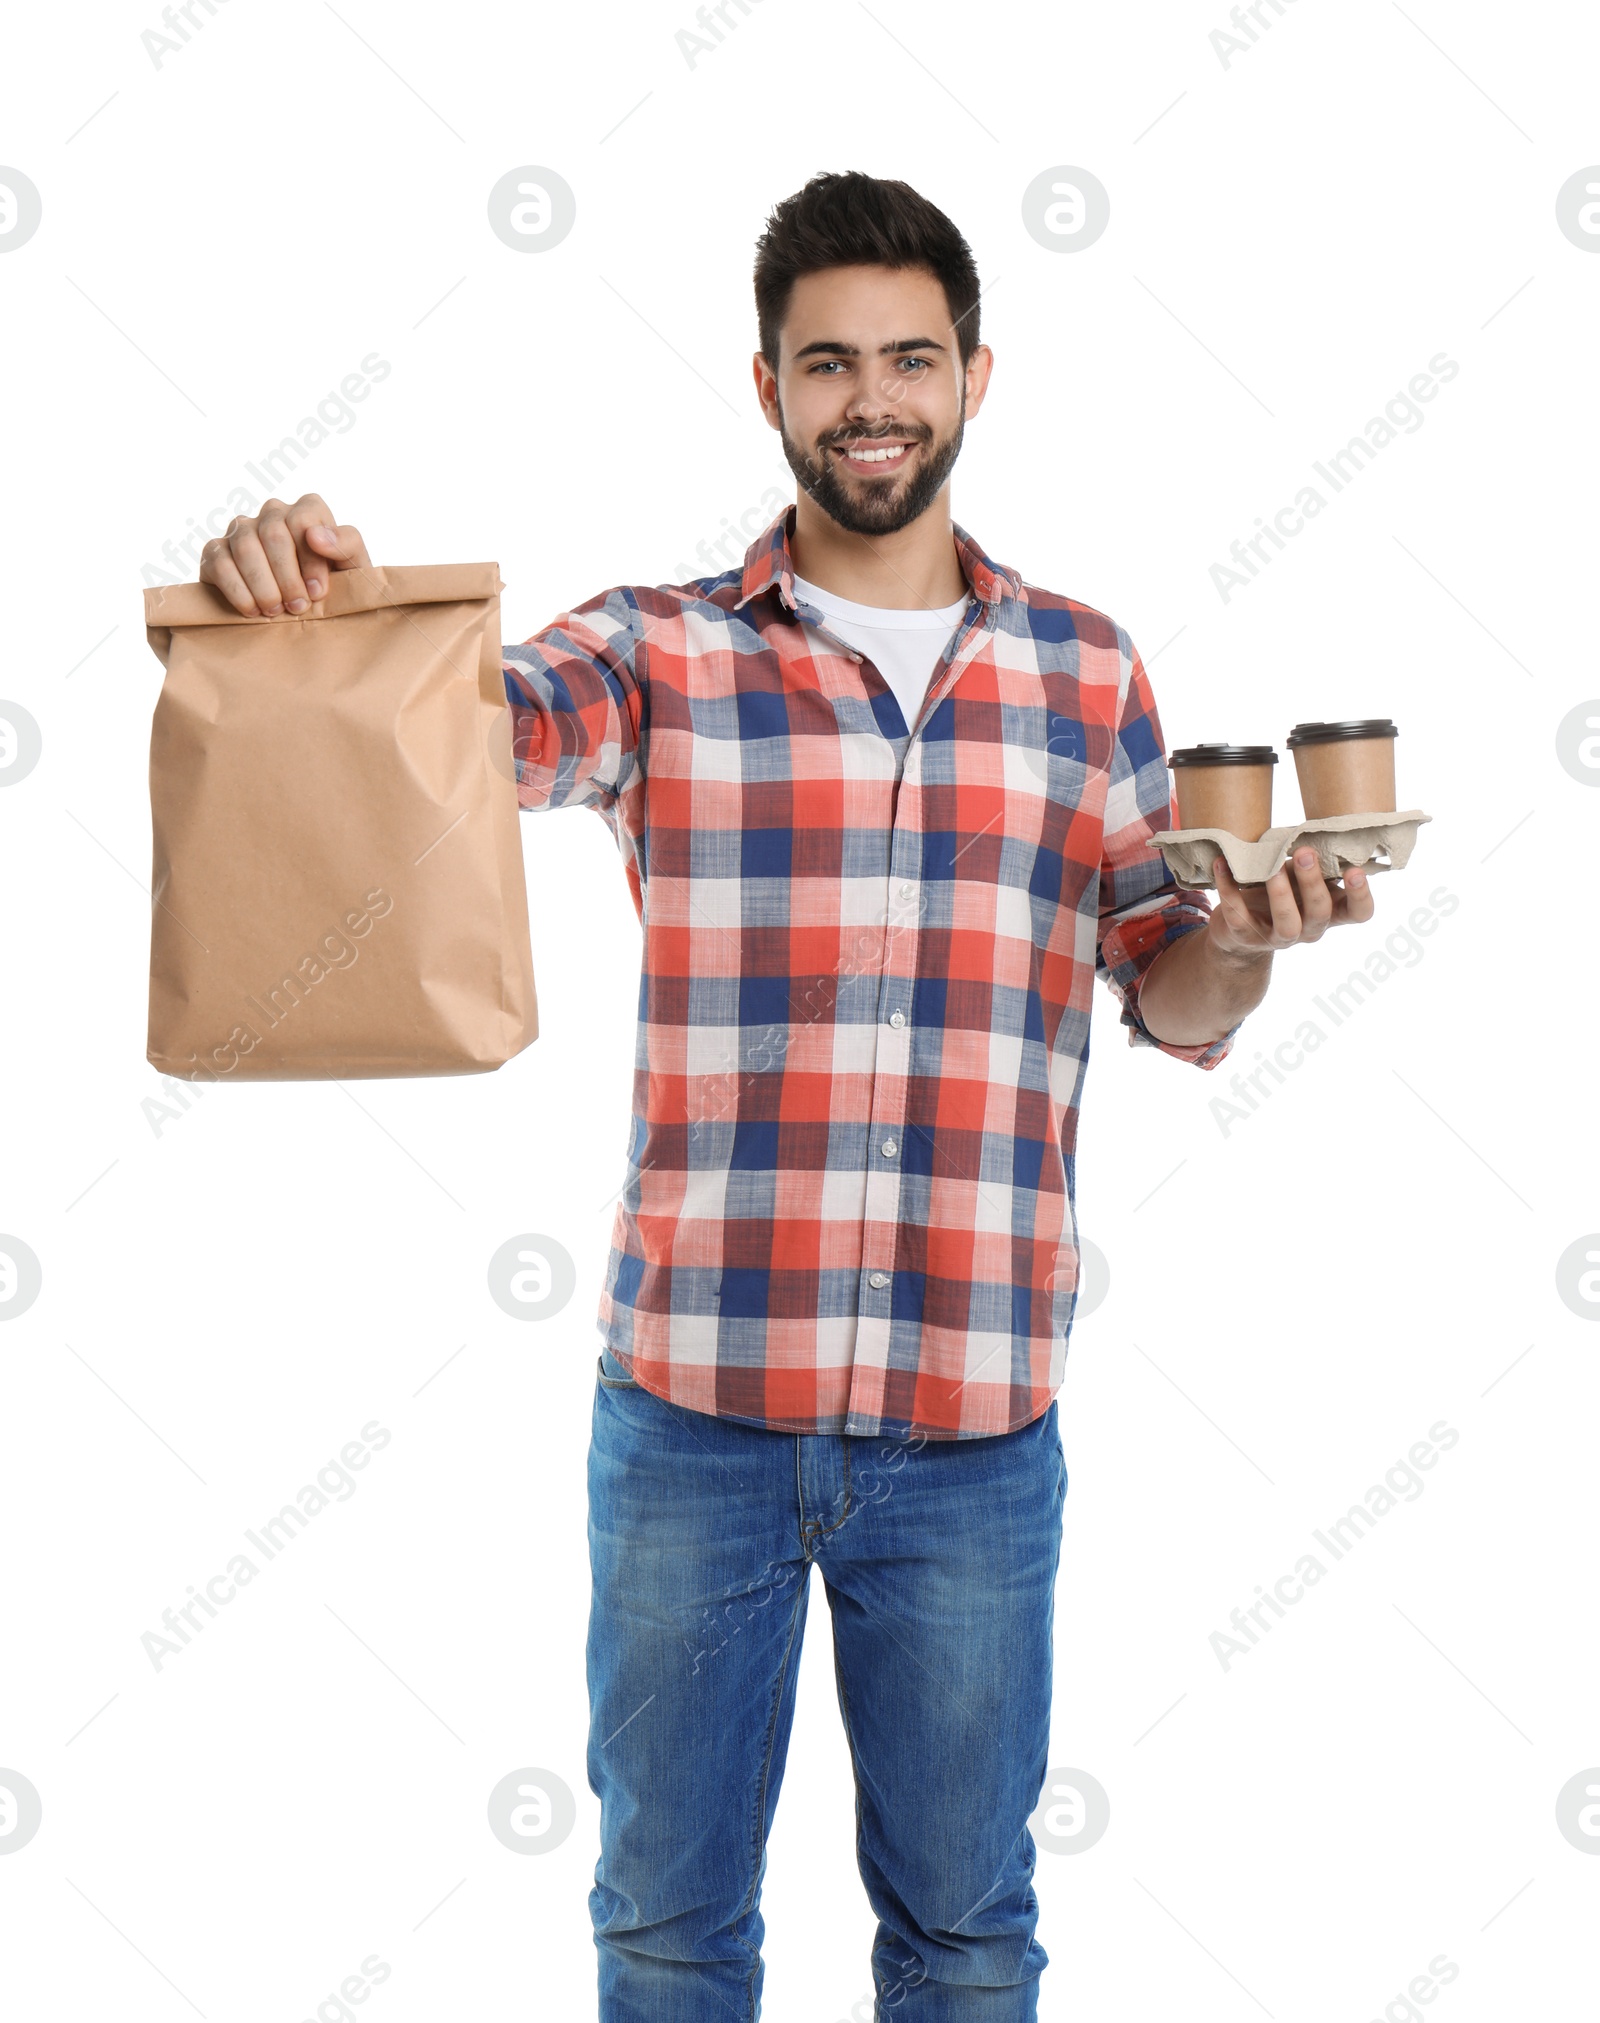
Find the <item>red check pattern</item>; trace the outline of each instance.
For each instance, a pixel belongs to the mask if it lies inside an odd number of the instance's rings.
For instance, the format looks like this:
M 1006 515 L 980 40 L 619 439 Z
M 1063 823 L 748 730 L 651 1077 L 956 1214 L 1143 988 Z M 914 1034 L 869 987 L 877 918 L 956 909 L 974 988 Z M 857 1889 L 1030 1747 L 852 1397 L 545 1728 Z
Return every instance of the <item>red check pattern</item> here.
M 884 678 L 794 598 L 789 507 L 726 575 L 674 587 L 621 587 L 590 599 L 503 656 L 524 808 L 593 807 L 613 830 L 644 933 L 631 1143 L 598 1316 L 603 1339 L 644 1388 L 683 1407 L 787 1432 L 968 1438 L 1008 1432 L 1043 1414 L 1061 1384 L 1076 1293 L 1075 1139 L 1096 974 L 1117 997 L 1130 1042 L 1213 1068 L 1235 1037 L 1188 1048 L 1156 1040 L 1139 1019 L 1139 985 L 1161 949 L 1207 921 L 1205 898 L 1178 891 L 1147 837 L 1176 823 L 1159 722 L 1147 677 L 1126 633 L 1096 610 L 1025 583 L 955 529 L 971 601 L 911 728 Z

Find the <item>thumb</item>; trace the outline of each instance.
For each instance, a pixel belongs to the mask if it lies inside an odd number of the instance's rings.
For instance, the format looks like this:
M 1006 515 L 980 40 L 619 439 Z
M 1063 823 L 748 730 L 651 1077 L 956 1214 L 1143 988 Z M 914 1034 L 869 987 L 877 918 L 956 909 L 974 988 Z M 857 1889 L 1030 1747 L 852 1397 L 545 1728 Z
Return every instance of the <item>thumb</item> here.
M 323 524 L 316 524 L 306 529 L 304 537 L 310 556 L 307 571 L 303 572 L 308 592 L 315 598 L 323 594 L 326 586 L 320 573 L 314 574 L 318 561 L 324 562 L 328 571 L 336 571 L 371 565 L 364 543 L 357 529 L 352 526 L 334 528 Z

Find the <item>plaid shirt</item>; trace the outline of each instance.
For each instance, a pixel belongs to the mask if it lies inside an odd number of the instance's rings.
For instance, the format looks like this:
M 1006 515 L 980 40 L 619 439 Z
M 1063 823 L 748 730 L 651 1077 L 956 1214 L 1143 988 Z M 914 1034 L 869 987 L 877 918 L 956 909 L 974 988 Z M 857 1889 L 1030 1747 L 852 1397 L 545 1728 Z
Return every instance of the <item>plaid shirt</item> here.
M 1236 1030 L 1202 1047 L 1158 1041 L 1138 1016 L 1140 982 L 1162 948 L 1206 923 L 1209 903 L 1177 888 L 1147 837 L 1175 823 L 1161 731 L 1147 677 L 1126 633 L 1096 610 L 1025 584 L 954 529 L 971 599 L 910 730 L 884 677 L 793 596 L 792 506 L 755 539 L 740 570 L 675 587 L 621 587 L 591 598 L 503 656 L 523 807 L 594 807 L 614 832 L 644 934 L 631 1141 L 599 1311 L 602 1338 L 644 1389 L 683 1407 L 785 1432 L 966 1438 L 1009 1432 L 1044 1413 L 1061 1384 L 1076 1294 L 1075 1141 L 1096 974 L 1117 997 L 1130 1040 L 1210 1069 L 1230 1051 Z

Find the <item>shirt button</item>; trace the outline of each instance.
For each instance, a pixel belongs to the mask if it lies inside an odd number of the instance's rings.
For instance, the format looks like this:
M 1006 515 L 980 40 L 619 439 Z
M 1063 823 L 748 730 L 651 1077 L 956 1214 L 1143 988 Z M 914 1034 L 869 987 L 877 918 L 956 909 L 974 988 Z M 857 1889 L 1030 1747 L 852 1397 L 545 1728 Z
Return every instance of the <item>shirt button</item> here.
M 902 883 L 899 888 L 899 896 L 903 898 L 910 898 L 914 893 L 915 887 L 910 883 Z
M 878 1270 L 870 1275 L 869 1284 L 875 1289 L 881 1289 L 889 1284 L 889 1276 Z
M 887 1157 L 893 1157 L 897 1150 L 897 1141 L 891 1137 L 883 1141 L 881 1148 L 883 1155 Z
M 893 1027 L 899 1028 L 905 1025 L 905 1014 L 898 1009 L 891 1013 L 888 1023 Z

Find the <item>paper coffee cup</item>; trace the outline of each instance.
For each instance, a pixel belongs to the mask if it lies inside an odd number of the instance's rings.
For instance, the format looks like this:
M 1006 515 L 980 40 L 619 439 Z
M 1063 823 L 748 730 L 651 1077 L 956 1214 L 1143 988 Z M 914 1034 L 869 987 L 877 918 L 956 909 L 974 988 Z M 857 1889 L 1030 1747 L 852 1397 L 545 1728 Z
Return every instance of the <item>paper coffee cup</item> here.
M 1278 753 L 1269 745 L 1202 744 L 1173 751 L 1166 762 L 1172 768 L 1181 828 L 1219 828 L 1244 841 L 1255 842 L 1270 827 L 1273 771 Z
M 1397 806 L 1394 756 L 1395 724 L 1389 718 L 1298 723 L 1289 733 L 1286 746 L 1293 752 L 1305 819 L 1312 820 L 1345 815 L 1394 812 Z

